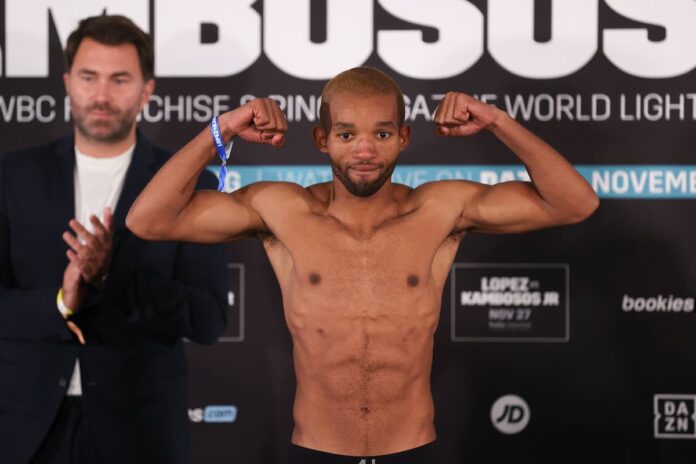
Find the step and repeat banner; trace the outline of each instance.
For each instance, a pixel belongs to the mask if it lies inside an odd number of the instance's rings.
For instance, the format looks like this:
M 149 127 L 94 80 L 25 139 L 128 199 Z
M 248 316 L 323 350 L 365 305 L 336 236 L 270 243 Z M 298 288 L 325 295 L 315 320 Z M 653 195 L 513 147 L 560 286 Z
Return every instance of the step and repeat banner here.
M 431 117 L 447 90 L 464 91 L 502 109 L 557 148 L 578 168 L 603 200 L 598 211 L 583 224 L 511 236 L 469 235 L 462 243 L 443 296 L 440 322 L 436 334 L 432 380 L 440 453 L 453 463 L 538 463 L 565 462 L 696 463 L 696 169 L 696 3 L 692 0 L 215 0 L 0 0 L 0 152 L 48 141 L 72 129 L 61 77 L 65 67 L 60 49 L 80 18 L 104 11 L 127 15 L 154 37 L 157 90 L 140 116 L 140 128 L 158 144 L 174 151 L 204 127 L 212 116 L 259 96 L 277 99 L 290 124 L 284 149 L 236 143 L 225 183 L 229 191 L 259 180 L 284 180 L 306 185 L 331 180 L 328 159 L 312 146 L 311 130 L 318 120 L 319 95 L 327 79 L 345 69 L 364 64 L 380 67 L 397 80 L 407 97 L 406 122 L 412 126 L 412 144 L 402 155 L 393 180 L 415 187 L 431 180 L 466 179 L 489 183 L 529 177 L 515 157 L 490 134 L 454 139 L 436 137 Z M 214 347 L 190 346 L 190 419 L 196 463 L 283 463 L 291 433 L 294 381 L 290 338 L 285 325 L 279 288 L 259 241 L 247 240 L 229 246 L 229 330 Z

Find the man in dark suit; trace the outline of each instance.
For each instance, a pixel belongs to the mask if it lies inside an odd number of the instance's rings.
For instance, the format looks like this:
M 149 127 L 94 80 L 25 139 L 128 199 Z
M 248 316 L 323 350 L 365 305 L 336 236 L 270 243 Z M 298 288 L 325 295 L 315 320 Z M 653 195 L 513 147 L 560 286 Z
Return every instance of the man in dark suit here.
M 0 157 L 0 462 L 5 463 L 176 463 L 189 461 L 186 375 L 183 336 L 200 343 L 213 343 L 226 326 L 226 258 L 224 248 L 167 242 L 146 242 L 130 234 L 123 223 L 132 201 L 169 156 L 136 131 L 136 117 L 154 90 L 152 44 L 148 36 L 125 17 L 103 16 L 84 19 L 68 40 L 66 51 L 68 70 L 64 77 L 75 129 L 72 135 L 46 145 Z

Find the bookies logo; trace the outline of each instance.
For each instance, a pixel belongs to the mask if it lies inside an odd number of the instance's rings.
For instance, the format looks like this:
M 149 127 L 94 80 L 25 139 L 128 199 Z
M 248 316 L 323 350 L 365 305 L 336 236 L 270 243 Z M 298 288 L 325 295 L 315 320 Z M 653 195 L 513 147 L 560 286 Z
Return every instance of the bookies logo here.
M 656 394 L 654 397 L 654 438 L 692 439 L 696 439 L 696 395 L 676 394 Z
M 204 422 L 207 423 L 232 423 L 236 421 L 237 415 L 237 407 L 233 405 L 210 405 L 203 408 L 197 408 L 189 409 L 188 413 L 190 421 L 196 423 Z
M 496 400 L 491 409 L 490 416 L 492 424 L 499 432 L 506 434 L 515 434 L 520 432 L 525 429 L 529 422 L 531 416 L 529 407 L 525 400 L 518 396 L 510 394 L 503 396 Z
M 520 264 L 465 263 L 452 265 L 452 314 L 451 337 L 453 341 L 526 342 L 566 342 L 569 337 L 569 268 L 567 264 Z
M 622 311 L 639 313 L 643 312 L 648 313 L 693 313 L 695 305 L 694 298 L 675 297 L 674 295 L 659 295 L 652 297 L 634 297 L 624 293 L 622 300 Z

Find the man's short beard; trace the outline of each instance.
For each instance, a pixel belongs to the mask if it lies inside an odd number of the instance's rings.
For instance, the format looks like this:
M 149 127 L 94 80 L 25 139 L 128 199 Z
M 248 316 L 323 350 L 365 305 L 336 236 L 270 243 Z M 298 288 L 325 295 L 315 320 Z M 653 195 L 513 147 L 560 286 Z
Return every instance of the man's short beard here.
M 338 178 L 348 191 L 352 194 L 358 197 L 365 198 L 371 196 L 380 190 L 380 189 L 391 176 L 396 165 L 396 161 L 386 167 L 382 173 L 378 177 L 378 178 L 371 182 L 357 183 L 350 179 L 347 168 L 346 170 L 341 169 L 338 165 L 332 162 L 332 170 L 335 177 Z
M 115 143 L 126 139 L 131 131 L 131 125 L 121 124 L 118 125 L 115 130 L 109 132 L 103 135 L 96 135 L 77 121 L 75 121 L 75 125 L 78 130 L 86 139 L 104 143 Z
M 126 114 L 122 114 L 115 120 L 115 124 L 111 130 L 104 132 L 94 129 L 109 128 L 109 125 L 97 123 L 97 125 L 93 124 L 89 126 L 85 124 L 86 116 L 83 116 L 88 113 L 91 107 L 85 113 L 77 114 L 74 110 L 72 115 L 75 126 L 81 135 L 86 139 L 102 143 L 116 143 L 126 139 L 130 133 L 135 122 L 136 117 L 130 118 Z

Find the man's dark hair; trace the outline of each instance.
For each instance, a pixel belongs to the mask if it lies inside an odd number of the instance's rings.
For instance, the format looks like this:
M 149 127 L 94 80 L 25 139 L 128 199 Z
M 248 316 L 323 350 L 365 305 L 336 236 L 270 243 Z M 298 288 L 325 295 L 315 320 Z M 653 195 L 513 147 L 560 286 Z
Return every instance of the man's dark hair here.
M 78 28 L 70 34 L 65 50 L 65 56 L 68 70 L 71 69 L 77 51 L 83 39 L 89 38 L 103 45 L 116 46 L 130 43 L 134 45 L 138 53 L 142 75 L 145 81 L 154 78 L 154 52 L 151 38 L 128 18 L 120 15 L 101 15 L 89 17 L 80 21 Z

